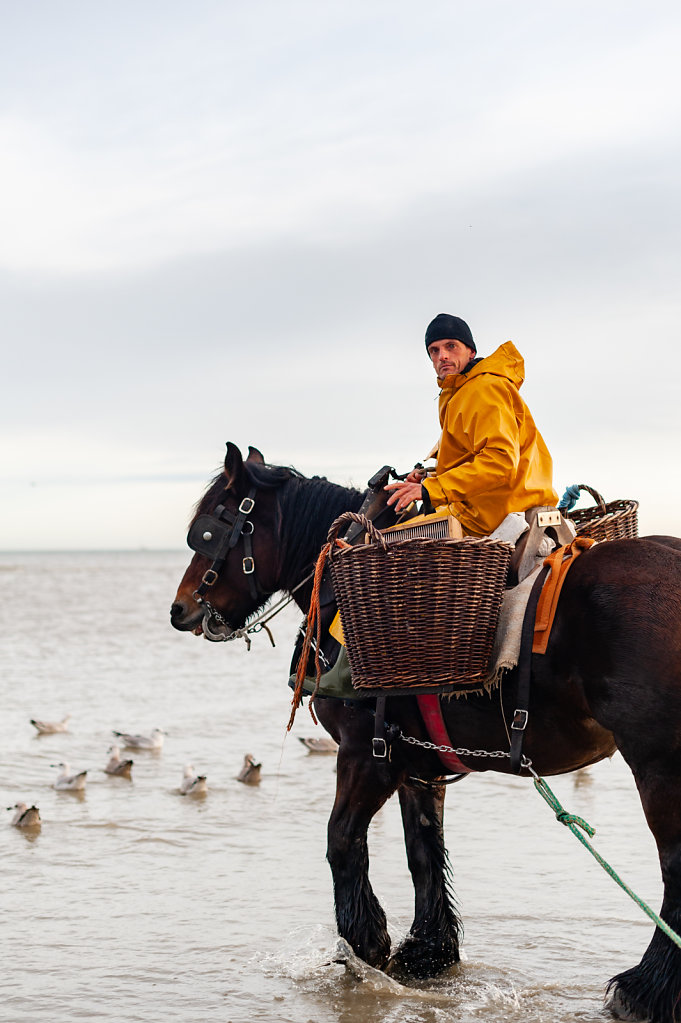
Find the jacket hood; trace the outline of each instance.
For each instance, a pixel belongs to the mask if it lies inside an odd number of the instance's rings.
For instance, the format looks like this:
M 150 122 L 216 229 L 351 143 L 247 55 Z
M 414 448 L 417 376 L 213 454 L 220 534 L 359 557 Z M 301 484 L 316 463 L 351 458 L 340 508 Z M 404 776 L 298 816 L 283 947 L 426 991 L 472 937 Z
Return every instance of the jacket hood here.
M 507 341 L 498 348 L 490 355 L 484 358 L 473 367 L 468 373 L 450 374 L 438 383 L 442 389 L 456 389 L 462 386 L 470 380 L 485 374 L 490 374 L 503 377 L 509 380 L 516 388 L 520 388 L 524 380 L 524 360 L 511 340 Z

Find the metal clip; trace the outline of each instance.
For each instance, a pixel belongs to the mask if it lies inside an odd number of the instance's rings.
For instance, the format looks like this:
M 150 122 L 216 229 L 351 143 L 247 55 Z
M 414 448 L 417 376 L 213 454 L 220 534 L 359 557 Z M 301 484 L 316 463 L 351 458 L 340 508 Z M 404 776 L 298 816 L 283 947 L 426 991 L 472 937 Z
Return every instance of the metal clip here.
M 387 757 L 387 744 L 385 739 L 380 737 L 372 737 L 372 749 L 373 757 L 384 759 Z
M 255 505 L 255 500 L 249 497 L 242 498 L 242 500 L 237 510 L 243 514 L 249 514 L 253 509 Z
M 524 731 L 528 722 L 529 713 L 527 710 L 516 708 L 514 714 L 511 726 L 511 730 Z
M 243 573 L 247 575 L 253 574 L 255 570 L 254 559 L 251 555 L 243 558 L 242 564 L 243 568 Z

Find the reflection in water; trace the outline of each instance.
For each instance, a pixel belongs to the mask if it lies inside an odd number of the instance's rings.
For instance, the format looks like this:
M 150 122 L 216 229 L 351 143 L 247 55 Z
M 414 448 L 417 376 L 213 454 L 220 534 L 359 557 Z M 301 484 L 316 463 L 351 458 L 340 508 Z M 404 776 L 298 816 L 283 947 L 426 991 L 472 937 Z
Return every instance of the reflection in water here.
M 4 629 L 2 636 L 0 806 L 28 797 L 41 808 L 44 829 L 36 834 L 0 828 L 3 869 L 3 934 L 12 947 L 12 975 L 4 979 L 3 996 L 13 1023 L 53 1023 L 55 1018 L 152 1023 L 248 1021 L 253 1023 L 451 1023 L 601 1022 L 603 989 L 610 976 L 638 961 L 653 927 L 552 814 L 527 780 L 483 774 L 448 790 L 445 822 L 454 886 L 465 924 L 464 961 L 440 978 L 411 988 L 368 968 L 337 944 L 330 873 L 325 859 L 326 825 L 335 791 L 335 757 L 309 755 L 310 719 L 303 714 L 289 737 L 288 661 L 300 615 L 288 610 L 274 622 L 277 645 L 214 644 L 170 629 L 167 610 L 187 560 L 185 553 L 138 554 L 1 555 L 0 568 L 12 568 L 15 587 L 32 593 L 32 615 L 51 624 L 49 634 Z M 569 812 L 583 815 L 598 829 L 595 844 L 622 876 L 657 908 L 661 891 L 656 853 L 628 769 L 619 757 L 550 784 Z M 370 830 L 371 877 L 396 945 L 408 932 L 413 913 L 413 893 L 396 799 L 379 813 Z M 135 753 L 134 782 L 92 771 L 86 792 L 55 792 L 52 763 L 100 764 L 119 724 L 130 721 L 147 737 L 155 727 L 167 732 L 162 750 Z M 201 800 L 178 799 L 178 783 L 186 763 L 198 765 L 211 784 Z M 75 707 L 68 733 L 37 736 L 29 721 L 38 707 L 59 719 Z M 252 749 L 267 769 L 257 787 L 237 783 L 242 751 Z

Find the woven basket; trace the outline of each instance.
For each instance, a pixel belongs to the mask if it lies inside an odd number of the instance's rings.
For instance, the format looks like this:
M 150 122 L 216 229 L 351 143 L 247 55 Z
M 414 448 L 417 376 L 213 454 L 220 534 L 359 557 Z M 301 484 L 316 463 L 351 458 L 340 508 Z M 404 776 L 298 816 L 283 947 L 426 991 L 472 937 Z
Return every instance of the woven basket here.
M 354 687 L 361 689 L 414 690 L 437 687 L 480 688 L 485 681 L 512 548 L 506 543 L 484 539 L 433 539 L 421 537 L 388 544 L 368 519 L 350 512 L 338 517 L 328 533 L 332 543 L 346 522 L 360 521 L 370 538 L 370 543 L 343 549 L 333 546 L 330 561 L 332 581 L 339 608 Z
M 638 537 L 638 502 L 634 500 L 617 500 L 606 503 L 598 491 L 585 484 L 579 484 L 579 489 L 588 492 L 596 502 L 596 507 L 574 510 L 565 514 L 573 521 L 578 535 L 588 537 L 597 541 L 631 539 Z

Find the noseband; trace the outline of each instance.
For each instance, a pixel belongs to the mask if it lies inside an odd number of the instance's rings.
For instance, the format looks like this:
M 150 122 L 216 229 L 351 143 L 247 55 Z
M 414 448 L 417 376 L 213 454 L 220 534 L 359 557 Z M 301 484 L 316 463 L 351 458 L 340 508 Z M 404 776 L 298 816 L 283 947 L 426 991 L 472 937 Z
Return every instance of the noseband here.
M 244 556 L 242 560 L 242 570 L 248 581 L 251 597 L 256 601 L 265 595 L 270 596 L 258 586 L 256 577 L 252 543 L 254 524 L 248 517 L 255 507 L 256 488 L 254 486 L 239 504 L 236 514 L 230 511 L 222 504 L 218 505 L 212 514 L 199 515 L 190 528 L 187 538 L 188 547 L 201 555 L 212 559 L 212 564 L 205 572 L 194 596 L 201 604 L 205 594 L 218 580 L 220 572 L 230 552 L 242 538 L 244 545 Z

